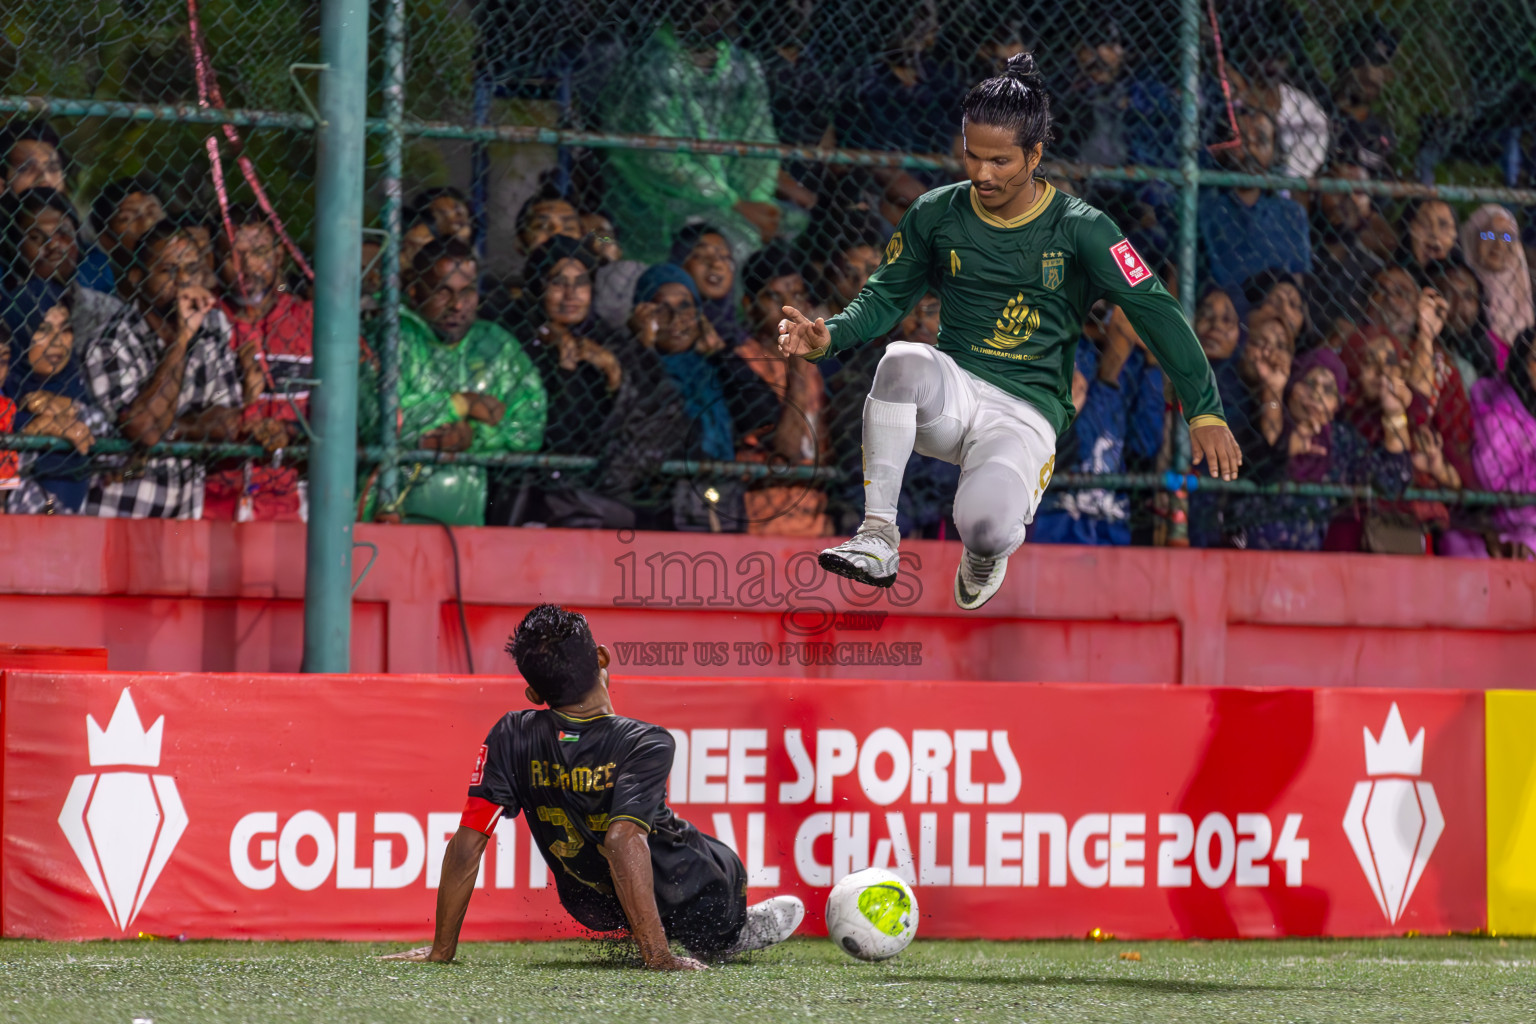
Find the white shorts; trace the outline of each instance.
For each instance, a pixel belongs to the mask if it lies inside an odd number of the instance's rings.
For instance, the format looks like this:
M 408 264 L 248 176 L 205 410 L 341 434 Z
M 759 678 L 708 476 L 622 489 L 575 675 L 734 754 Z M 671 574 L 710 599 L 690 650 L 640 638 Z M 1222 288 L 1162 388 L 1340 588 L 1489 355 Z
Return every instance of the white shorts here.
M 1054 470 L 1057 437 L 1053 427 L 1034 406 L 965 371 L 950 355 L 924 343 L 898 342 L 888 343 L 887 349 L 919 350 L 934 365 L 941 390 L 941 410 L 935 418 L 917 424 L 915 451 L 961 467 L 961 482 L 984 465 L 997 465 L 1016 475 L 1024 484 L 1031 501 L 1027 510 L 1023 510 L 1023 522 L 1029 524 Z

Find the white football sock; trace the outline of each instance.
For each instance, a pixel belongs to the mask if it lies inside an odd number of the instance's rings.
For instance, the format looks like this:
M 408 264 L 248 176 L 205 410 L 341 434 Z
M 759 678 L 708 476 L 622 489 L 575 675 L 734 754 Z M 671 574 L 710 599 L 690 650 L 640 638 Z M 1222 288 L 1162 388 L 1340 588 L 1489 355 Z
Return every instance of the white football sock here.
M 897 519 L 897 507 L 905 470 L 914 448 L 916 432 L 917 406 L 912 403 L 893 403 L 867 396 L 863 413 L 863 465 L 866 503 L 865 526 L 895 526 Z M 877 525 L 870 520 L 881 520 Z

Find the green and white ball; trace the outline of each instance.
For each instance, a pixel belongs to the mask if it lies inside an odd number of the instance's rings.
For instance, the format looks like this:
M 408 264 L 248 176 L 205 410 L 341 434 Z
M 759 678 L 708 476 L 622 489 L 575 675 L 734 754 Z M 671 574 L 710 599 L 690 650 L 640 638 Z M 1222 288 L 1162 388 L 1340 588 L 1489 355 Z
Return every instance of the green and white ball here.
M 918 920 L 918 905 L 914 893 L 900 877 L 888 870 L 870 868 L 847 875 L 833 887 L 828 897 L 826 919 L 829 935 L 837 946 L 857 960 L 880 961 L 896 956 L 909 945 L 916 933 Z

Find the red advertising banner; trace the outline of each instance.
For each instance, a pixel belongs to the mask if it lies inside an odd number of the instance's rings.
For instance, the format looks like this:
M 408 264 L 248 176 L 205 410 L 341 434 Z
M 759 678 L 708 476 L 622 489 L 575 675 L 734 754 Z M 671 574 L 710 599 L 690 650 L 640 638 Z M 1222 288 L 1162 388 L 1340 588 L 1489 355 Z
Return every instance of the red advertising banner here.
M 807 931 L 819 932 L 826 888 L 845 873 L 875 864 L 907 876 L 920 896 L 923 935 L 1001 938 L 1081 936 L 1095 927 L 1125 938 L 1391 934 L 1473 930 L 1486 926 L 1483 700 L 1482 693 L 973 683 L 615 679 L 619 712 L 668 726 L 678 741 L 669 799 L 681 815 L 734 846 L 749 869 L 752 899 L 788 891 L 807 899 Z M 5 677 L 0 922 L 4 935 L 64 939 L 169 935 L 264 938 L 417 939 L 429 936 L 439 864 L 485 733 L 504 710 L 525 706 L 515 679 L 8 672 Z M 581 934 L 559 908 L 550 876 L 521 822 L 503 820 L 467 918 L 466 939 L 541 938 Z

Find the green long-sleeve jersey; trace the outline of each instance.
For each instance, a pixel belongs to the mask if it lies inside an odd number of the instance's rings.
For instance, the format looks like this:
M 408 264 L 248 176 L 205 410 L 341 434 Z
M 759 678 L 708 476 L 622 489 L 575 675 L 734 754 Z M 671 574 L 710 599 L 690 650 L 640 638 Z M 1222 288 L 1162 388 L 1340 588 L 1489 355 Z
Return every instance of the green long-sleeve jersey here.
M 910 207 L 887 247 L 884 262 L 844 312 L 827 320 L 832 342 L 812 359 L 888 334 L 928 289 L 937 292 L 942 304 L 938 346 L 967 371 L 1036 407 L 1061 435 L 1076 414 L 1070 395 L 1075 349 L 1087 311 L 1100 297 L 1120 306 L 1172 382 L 1192 426 L 1224 422 L 1214 374 L 1179 305 L 1106 214 L 1040 180 L 1040 198 L 1021 216 L 1005 222 L 982 207 L 969 182 L 948 186 L 924 194 Z
M 761 64 L 750 54 L 725 40 L 716 44 L 717 60 L 708 71 L 696 66 L 670 24 L 665 22 L 613 77 L 601 105 L 606 129 L 627 133 L 777 143 L 772 108 Z M 778 177 L 778 161 L 716 154 L 609 149 L 607 203 L 630 257 L 649 262 L 665 261 L 672 236 L 692 219 L 702 218 L 725 233 L 735 249 L 740 243 L 749 252 L 757 247 L 758 231 L 734 206 L 739 202 L 772 202 Z

